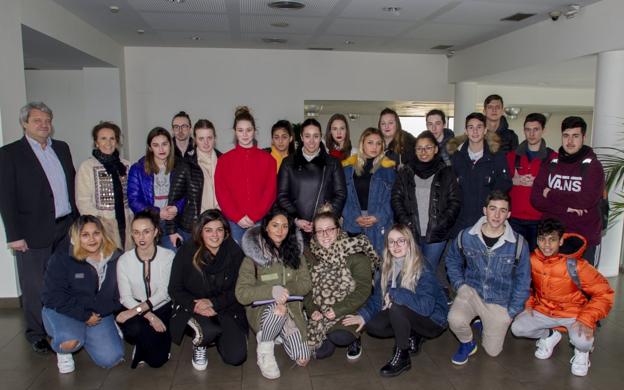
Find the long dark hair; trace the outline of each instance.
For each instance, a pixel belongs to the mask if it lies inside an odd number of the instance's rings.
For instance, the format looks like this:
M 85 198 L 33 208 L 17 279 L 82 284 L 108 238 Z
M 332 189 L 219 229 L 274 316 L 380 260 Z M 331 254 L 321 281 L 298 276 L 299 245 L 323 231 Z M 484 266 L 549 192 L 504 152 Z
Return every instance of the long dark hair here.
M 206 247 L 202 237 L 202 233 L 204 226 L 208 223 L 215 221 L 219 221 L 222 223 L 224 230 L 224 242 L 231 234 L 230 225 L 220 210 L 216 209 L 209 209 L 201 213 L 194 225 L 192 234 L 192 238 L 195 244 L 198 248 L 193 257 L 193 266 L 201 273 L 203 268 L 206 264 L 204 260 L 206 256 L 210 259 L 214 257 L 210 251 Z
M 298 269 L 300 265 L 301 248 L 296 235 L 296 229 L 294 219 L 288 215 L 287 211 L 278 206 L 274 206 L 266 215 L 262 220 L 260 229 L 262 239 L 264 240 L 266 249 L 273 255 L 281 259 L 285 266 L 295 269 Z M 277 247 L 268 235 L 267 228 L 269 224 L 275 217 L 281 215 L 283 215 L 288 220 L 288 233 L 286 237 L 279 247 Z
M 154 127 L 148 134 L 146 152 L 144 162 L 144 170 L 147 175 L 157 174 L 160 170 L 154 159 L 154 153 L 151 149 L 151 143 L 154 138 L 158 136 L 164 136 L 168 141 L 170 146 L 170 150 L 165 169 L 165 173 L 170 173 L 173 169 L 175 165 L 175 157 L 173 141 L 169 131 L 168 131 L 162 127 Z
M 337 149 L 338 144 L 333 138 L 331 131 L 331 127 L 334 121 L 339 120 L 344 122 L 346 131 L 344 145 L 339 151 L 346 154 L 347 156 L 351 153 L 352 145 L 350 138 L 350 132 L 349 123 L 347 119 L 344 115 L 339 113 L 334 113 L 330 118 L 327 124 L 325 136 L 325 143 L 328 150 L 332 150 Z

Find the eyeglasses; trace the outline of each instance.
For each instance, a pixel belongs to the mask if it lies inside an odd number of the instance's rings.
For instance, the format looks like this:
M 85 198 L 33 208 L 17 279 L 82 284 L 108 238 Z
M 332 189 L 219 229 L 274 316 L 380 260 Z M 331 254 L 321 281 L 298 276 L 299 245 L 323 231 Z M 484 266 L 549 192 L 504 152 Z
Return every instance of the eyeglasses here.
M 331 227 L 333 228 L 329 228 L 320 230 L 316 230 L 315 233 L 317 236 L 321 237 L 326 235 L 327 236 L 333 235 L 338 229 L 338 227 Z
M 190 126 L 186 124 L 182 124 L 184 125 L 174 125 L 172 126 L 174 131 L 181 130 L 186 130 L 190 129 Z
M 397 246 L 401 247 L 407 244 L 407 239 L 405 238 L 400 238 L 396 240 L 388 240 L 388 246 L 390 247 Z
M 416 151 L 417 153 L 430 152 L 434 149 L 435 146 L 431 145 L 427 145 L 429 146 L 420 147 L 416 147 Z

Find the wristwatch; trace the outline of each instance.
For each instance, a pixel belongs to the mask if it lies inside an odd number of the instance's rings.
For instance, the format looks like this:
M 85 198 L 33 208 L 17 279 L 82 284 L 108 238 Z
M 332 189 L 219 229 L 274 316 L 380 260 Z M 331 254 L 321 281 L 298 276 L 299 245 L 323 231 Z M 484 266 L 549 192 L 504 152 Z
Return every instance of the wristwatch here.
M 140 306 L 137 306 L 135 309 L 135 311 L 139 314 L 141 314 L 143 310 L 142 309 Z

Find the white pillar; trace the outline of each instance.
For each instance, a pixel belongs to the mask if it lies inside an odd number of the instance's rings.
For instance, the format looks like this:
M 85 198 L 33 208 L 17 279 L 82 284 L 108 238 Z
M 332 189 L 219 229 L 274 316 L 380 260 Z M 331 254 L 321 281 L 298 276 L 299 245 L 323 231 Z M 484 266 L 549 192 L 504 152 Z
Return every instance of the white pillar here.
M 592 138 L 591 143 L 594 148 L 612 146 L 623 146 L 621 140 L 624 133 L 624 78 L 624 50 L 598 53 Z M 602 240 L 602 246 L 599 269 L 606 276 L 614 276 L 618 275 L 622 254 L 623 224 L 621 216 L 619 221 L 607 231 L 606 235 Z M 615 193 L 623 190 L 621 184 L 608 195 L 611 200 L 617 199 Z M 597 149 L 598 153 L 605 152 Z
M 464 133 L 465 127 L 465 118 L 476 109 L 477 97 L 477 82 L 462 81 L 455 84 L 454 115 L 455 121 L 454 130 L 457 135 Z

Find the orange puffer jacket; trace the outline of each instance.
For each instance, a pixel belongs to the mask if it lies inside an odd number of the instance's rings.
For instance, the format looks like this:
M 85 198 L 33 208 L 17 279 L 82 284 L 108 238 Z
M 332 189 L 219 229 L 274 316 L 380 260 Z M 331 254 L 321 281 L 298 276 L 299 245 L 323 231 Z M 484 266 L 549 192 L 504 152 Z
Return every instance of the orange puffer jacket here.
M 613 304 L 614 298 L 614 291 L 610 286 L 606 278 L 585 260 L 580 257 L 587 245 L 585 238 L 577 234 L 563 234 L 564 242 L 557 255 L 546 257 L 537 247 L 531 256 L 532 286 L 532 293 L 526 303 L 526 308 L 531 308 L 545 315 L 553 317 L 569 318 L 574 317 L 580 322 L 589 327 L 595 328 L 597 321 L 607 316 Z M 577 270 L 582 290 L 579 290 L 570 276 L 567 269 L 567 258 L 577 258 Z M 583 292 L 589 296 L 589 300 L 584 296 Z

